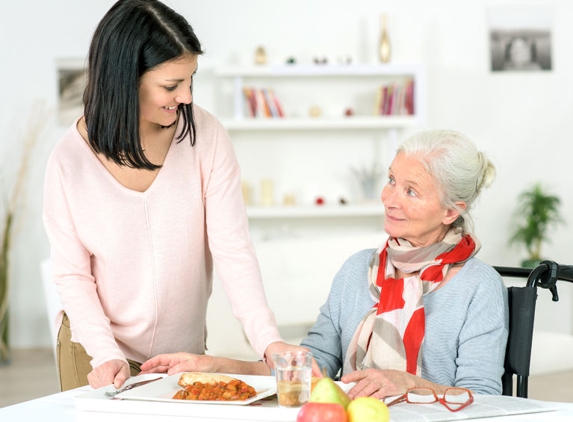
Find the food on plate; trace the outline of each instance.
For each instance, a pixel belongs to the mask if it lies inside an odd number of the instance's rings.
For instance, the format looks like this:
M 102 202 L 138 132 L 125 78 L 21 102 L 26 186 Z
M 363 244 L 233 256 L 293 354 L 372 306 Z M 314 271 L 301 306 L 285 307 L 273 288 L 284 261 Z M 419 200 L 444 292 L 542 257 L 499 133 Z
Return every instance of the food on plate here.
M 186 372 L 182 373 L 178 381 L 178 386 L 185 387 L 194 383 L 199 382 L 205 384 L 213 384 L 221 382 L 227 383 L 237 378 L 221 374 L 210 373 L 200 372 Z
M 172 399 L 210 401 L 242 401 L 256 396 L 257 394 L 254 388 L 241 380 L 226 375 L 195 372 L 182 373 L 177 383 L 183 388 L 174 395 Z

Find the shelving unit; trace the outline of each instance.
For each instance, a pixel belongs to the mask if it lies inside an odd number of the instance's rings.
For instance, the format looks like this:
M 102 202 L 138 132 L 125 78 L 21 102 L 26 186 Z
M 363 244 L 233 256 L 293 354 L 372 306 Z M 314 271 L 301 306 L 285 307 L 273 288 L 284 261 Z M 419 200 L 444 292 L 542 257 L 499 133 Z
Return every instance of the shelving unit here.
M 220 109 L 217 114 L 231 135 L 241 162 L 241 154 L 251 160 L 250 151 L 256 149 L 258 155 L 264 147 L 274 155 L 281 156 L 282 160 L 293 160 L 292 149 L 297 148 L 304 154 L 311 154 L 343 138 L 351 139 L 353 148 L 367 148 L 368 159 L 375 161 L 385 169 L 396 148 L 402 130 L 422 126 L 425 122 L 425 102 L 426 92 L 425 69 L 421 64 L 401 64 L 367 65 L 354 64 L 350 65 L 287 65 L 265 66 L 222 66 L 214 68 L 214 75 L 217 80 Z M 372 221 L 378 221 L 383 215 L 382 203 L 369 203 L 351 202 L 345 205 L 339 205 L 332 200 L 325 206 L 318 206 L 308 200 L 299 205 L 263 207 L 250 205 L 247 210 L 250 221 L 268 224 L 273 220 L 302 221 L 306 219 L 328 219 L 330 224 L 335 219 L 363 218 Z M 408 79 L 414 80 L 414 115 L 375 115 L 376 89 L 385 84 L 404 81 Z M 256 86 L 271 87 L 283 105 L 285 117 L 250 117 L 244 97 L 244 87 Z M 242 165 L 245 170 L 254 172 L 253 168 L 266 166 L 266 162 L 255 161 Z M 277 174 L 270 177 L 280 184 L 282 178 L 291 181 L 294 174 L 285 175 L 283 163 L 283 174 Z M 323 111 L 319 117 L 309 117 L 309 107 L 316 105 Z M 344 110 L 349 108 L 353 110 L 352 116 L 345 115 Z M 300 161 L 297 156 L 292 166 L 300 165 Z M 281 149 L 280 142 L 288 145 Z M 282 169 L 272 169 L 279 173 Z
M 304 129 L 334 128 L 339 129 L 345 128 L 354 129 L 398 128 L 406 125 L 422 125 L 425 120 L 425 96 L 426 88 L 424 67 L 418 64 L 390 64 L 386 65 L 316 65 L 310 66 L 292 65 L 270 66 L 220 67 L 215 69 L 215 75 L 221 78 L 233 78 L 233 119 L 225 121 L 230 129 L 236 130 L 281 129 L 287 128 Z M 263 123 L 262 119 L 253 119 L 246 117 L 243 90 L 248 81 L 267 79 L 284 80 L 309 79 L 322 79 L 319 83 L 328 84 L 328 79 L 337 78 L 353 79 L 362 78 L 385 80 L 407 77 L 414 79 L 414 94 L 415 114 L 411 116 L 353 116 L 349 117 L 341 116 L 335 119 L 311 118 L 304 118 L 291 121 L 291 116 L 283 119 L 268 119 Z M 246 125 L 243 121 L 249 121 Z

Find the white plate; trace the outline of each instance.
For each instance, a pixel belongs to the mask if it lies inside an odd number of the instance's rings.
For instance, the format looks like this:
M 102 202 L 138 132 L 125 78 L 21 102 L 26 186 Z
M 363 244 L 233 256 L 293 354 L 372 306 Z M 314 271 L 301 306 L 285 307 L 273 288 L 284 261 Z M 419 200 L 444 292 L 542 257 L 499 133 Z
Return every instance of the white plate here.
M 230 405 L 246 405 L 270 396 L 276 393 L 276 382 L 274 377 L 247 375 L 225 374 L 241 380 L 251 386 L 256 390 L 257 395 L 247 400 L 222 401 L 188 400 L 172 399 L 176 392 L 182 389 L 177 383 L 181 374 L 179 373 L 125 392 L 118 394 L 117 398 L 133 400 L 158 401 L 185 404 L 207 404 Z

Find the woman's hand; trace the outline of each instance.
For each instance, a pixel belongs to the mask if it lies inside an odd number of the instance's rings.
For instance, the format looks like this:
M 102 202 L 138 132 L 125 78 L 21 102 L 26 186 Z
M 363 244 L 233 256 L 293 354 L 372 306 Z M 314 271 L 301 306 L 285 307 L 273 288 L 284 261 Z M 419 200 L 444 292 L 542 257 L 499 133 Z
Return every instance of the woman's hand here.
M 253 362 L 206 355 L 201 355 L 181 352 L 179 353 L 158 355 L 150 359 L 142 364 L 140 374 L 157 373 L 166 373 L 170 375 L 182 372 L 200 372 L 243 374 L 262 375 L 270 375 L 270 369 L 264 362 L 258 361 Z
M 166 373 L 170 375 L 181 372 L 218 372 L 217 358 L 210 356 L 187 353 L 179 352 L 181 353 L 165 354 L 158 355 L 148 360 L 141 365 L 141 370 L 140 374 L 155 373 Z
M 113 384 L 115 388 L 120 388 L 130 376 L 129 366 L 127 362 L 119 359 L 115 359 L 106 362 L 92 370 L 87 376 L 90 386 L 95 389 Z
M 403 371 L 393 370 L 366 369 L 366 370 L 357 371 L 344 375 L 341 379 L 342 382 L 347 383 L 356 382 L 356 385 L 351 388 L 348 393 L 351 399 L 364 396 L 371 396 L 379 399 L 383 399 L 389 396 L 395 396 L 403 394 L 409 388 L 417 386 L 421 387 L 427 386 L 428 382 L 418 377 Z
M 269 345 L 265 351 L 265 361 L 269 367 L 274 368 L 273 354 L 277 353 L 286 352 L 309 352 L 309 349 L 299 346 L 295 346 L 287 343 L 281 342 L 274 342 Z M 313 356 L 312 372 L 313 376 L 320 377 L 324 376 L 316 361 Z

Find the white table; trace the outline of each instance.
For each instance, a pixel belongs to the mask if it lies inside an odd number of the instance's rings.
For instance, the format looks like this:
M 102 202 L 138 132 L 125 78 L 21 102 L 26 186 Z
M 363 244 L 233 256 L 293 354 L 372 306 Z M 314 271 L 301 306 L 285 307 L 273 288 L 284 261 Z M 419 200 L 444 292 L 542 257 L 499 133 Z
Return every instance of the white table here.
M 0 409 L 0 422 L 18 421 L 69 422 L 112 422 L 119 421 L 123 422 L 172 421 L 242 422 L 255 420 L 249 416 L 245 411 L 264 417 L 255 419 L 262 422 L 295 421 L 299 409 L 280 409 L 271 401 L 260 407 L 252 407 L 248 409 L 244 406 L 225 406 L 205 404 L 201 406 L 219 406 L 217 411 L 210 412 L 209 416 L 194 417 L 190 416 L 169 416 L 162 413 L 166 406 L 199 406 L 195 404 L 179 404 L 152 402 L 140 402 L 128 400 L 120 400 L 110 401 L 102 392 L 100 401 L 93 401 L 102 405 L 91 406 L 95 409 L 91 411 L 80 411 L 76 406 L 75 397 L 92 397 L 95 392 L 88 387 L 83 387 L 78 389 L 52 395 L 6 407 Z M 481 418 L 472 420 L 501 422 L 536 421 L 542 422 L 565 421 L 573 421 L 573 403 L 553 403 L 504 397 L 499 397 L 502 403 L 507 403 L 508 408 L 514 405 L 519 406 L 524 403 L 546 407 L 551 407 L 555 410 L 532 413 Z M 400 406 L 419 406 L 413 405 L 401 404 L 391 408 L 392 421 L 414 420 L 410 417 L 406 419 L 400 416 Z M 476 402 L 469 407 L 475 406 L 490 400 L 492 396 L 476 396 Z M 448 413 L 453 417 L 461 419 L 468 419 L 463 414 L 459 413 Z M 131 410 L 135 413 L 124 413 Z

